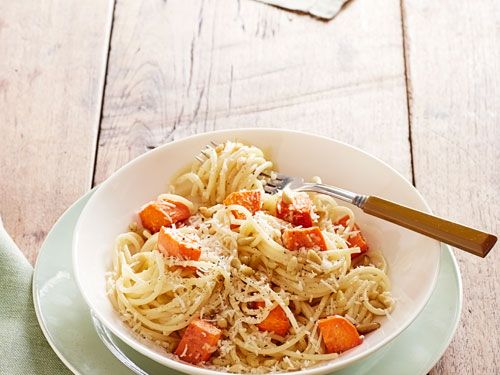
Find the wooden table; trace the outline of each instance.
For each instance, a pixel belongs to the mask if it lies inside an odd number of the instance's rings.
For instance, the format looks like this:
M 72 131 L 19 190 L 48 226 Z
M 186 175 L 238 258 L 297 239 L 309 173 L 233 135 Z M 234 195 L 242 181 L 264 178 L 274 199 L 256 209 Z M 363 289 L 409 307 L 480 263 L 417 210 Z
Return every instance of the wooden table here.
M 204 1 L 164 0 L 133 1 L 115 0 L 50 0 L 42 2 L 10 1 L 0 2 L 0 158 L 0 208 L 4 223 L 30 261 L 34 263 L 38 249 L 56 219 L 76 199 L 129 160 L 161 144 L 196 133 L 216 129 L 242 127 L 278 127 L 304 130 L 344 141 L 368 151 L 393 166 L 420 190 L 437 214 L 498 234 L 500 218 L 500 3 L 496 0 L 352 0 L 334 21 L 325 22 L 248 0 L 208 0 Z M 464 306 L 458 333 L 431 374 L 498 374 L 500 370 L 500 273 L 500 250 L 498 245 L 485 260 L 455 250 L 463 274 Z

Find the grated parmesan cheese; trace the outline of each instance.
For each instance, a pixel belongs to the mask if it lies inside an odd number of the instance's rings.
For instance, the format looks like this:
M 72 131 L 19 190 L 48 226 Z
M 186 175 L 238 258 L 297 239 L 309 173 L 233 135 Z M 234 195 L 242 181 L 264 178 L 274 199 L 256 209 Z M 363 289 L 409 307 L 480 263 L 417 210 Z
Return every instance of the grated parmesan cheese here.
M 177 229 L 187 236 L 197 236 L 202 251 L 199 260 L 164 257 L 158 250 L 158 235 L 143 231 L 139 233 L 136 225 L 130 225 L 131 231 L 117 237 L 113 251 L 113 269 L 106 277 L 108 294 L 121 319 L 142 337 L 164 348 L 169 353 L 175 350 L 186 327 L 193 319 L 200 318 L 219 326 L 223 335 L 216 348 L 206 343 L 204 349 L 213 353 L 212 362 L 204 365 L 215 370 L 243 373 L 262 373 L 271 371 L 298 370 L 335 358 L 337 354 L 324 353 L 317 323 L 319 318 L 337 314 L 345 316 L 351 323 L 369 322 L 381 315 L 389 317 L 395 302 L 391 296 L 386 262 L 380 254 L 374 255 L 371 266 L 354 268 L 350 255 L 361 251 L 357 247 L 349 248 L 346 240 L 360 231 L 354 230 L 354 215 L 350 209 L 338 205 L 331 197 L 309 193 L 313 206 L 312 216 L 324 235 L 328 250 L 302 248 L 293 252 L 283 247 L 281 236 L 284 230 L 293 227 L 290 223 L 275 217 L 277 197 L 262 193 L 263 209 L 253 214 L 241 205 L 226 206 L 221 203 L 229 193 L 242 190 L 262 190 L 265 184 L 260 175 L 261 171 L 273 175 L 272 164 L 257 147 L 234 142 L 226 143 L 207 149 L 203 161 L 194 163 L 188 172 L 179 175 L 169 190 L 169 200 L 186 204 L 193 215 Z M 285 338 L 257 328 L 257 324 L 266 319 L 277 305 L 283 310 L 292 327 Z M 347 227 L 332 224 L 341 216 L 350 216 Z M 380 309 L 369 305 L 371 299 L 382 300 L 386 309 Z M 249 303 L 263 300 L 264 308 L 251 309 Z M 195 267 L 195 273 L 179 267 Z M 187 345 L 179 357 L 187 356 Z M 318 257 L 313 254 L 307 259 L 307 252 L 313 250 Z M 233 209 L 245 217 L 235 217 Z

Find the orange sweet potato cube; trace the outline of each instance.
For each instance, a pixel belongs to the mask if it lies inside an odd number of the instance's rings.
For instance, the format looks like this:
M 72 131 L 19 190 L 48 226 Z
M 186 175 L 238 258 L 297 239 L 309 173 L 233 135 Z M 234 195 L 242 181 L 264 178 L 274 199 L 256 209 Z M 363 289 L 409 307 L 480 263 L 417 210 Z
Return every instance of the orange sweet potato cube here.
M 257 190 L 253 191 L 244 191 L 234 192 L 230 194 L 225 198 L 223 202 L 226 206 L 235 204 L 243 206 L 247 209 L 253 214 L 261 208 L 262 203 L 262 199 L 261 192 Z M 232 212 L 234 216 L 238 219 L 243 219 L 244 217 L 242 214 L 234 210 Z
M 328 353 L 340 353 L 350 349 L 362 343 L 362 340 L 355 326 L 350 321 L 343 317 L 338 315 L 337 315 L 319 320 L 318 324 L 326 349 Z
M 366 241 L 360 231 L 359 227 L 355 223 L 352 229 L 359 232 L 349 237 L 347 241 L 350 247 L 359 247 L 361 251 L 360 253 L 356 253 L 351 255 L 352 260 L 353 259 L 362 254 L 368 251 L 368 245 Z M 336 225 L 341 225 L 347 228 L 349 217 L 350 216 L 346 215 L 341 218 L 337 220 Z
M 327 246 L 325 240 L 321 231 L 318 227 L 313 227 L 309 228 L 300 228 L 286 229 L 282 236 L 283 243 L 286 248 L 290 250 L 298 250 L 301 248 L 317 248 L 321 250 L 326 250 Z
M 160 204 L 156 202 L 150 202 L 142 208 L 139 214 L 143 227 L 150 231 L 151 233 L 155 233 L 159 231 L 162 226 L 170 226 L 172 223 L 167 215 L 163 210 Z
M 158 201 L 150 202 L 143 207 L 139 213 L 139 214 L 143 227 L 147 229 L 152 233 L 158 232 L 162 226 L 168 227 L 175 223 L 186 219 L 190 217 L 190 211 L 188 207 L 182 203 L 159 198 Z
M 285 336 L 288 332 L 291 325 L 289 320 L 284 311 L 280 306 L 276 306 L 261 323 L 257 324 L 257 327 L 262 331 L 267 331 L 275 333 L 281 336 Z M 253 308 L 261 308 L 265 306 L 265 303 L 262 301 L 258 301 L 253 303 Z
M 179 356 L 180 359 L 193 364 L 198 364 L 209 360 L 213 352 L 217 349 L 217 345 L 222 333 L 220 329 L 206 321 L 198 319 L 191 322 L 188 326 L 174 353 Z
M 290 203 L 285 202 L 282 198 L 278 200 L 276 208 L 277 217 L 289 222 L 296 226 L 301 226 L 305 228 L 313 226 L 312 211 L 312 202 L 308 195 L 304 192 L 300 192 L 294 194 L 292 198 L 292 202 Z
M 359 247 L 361 251 L 358 253 L 351 254 L 351 258 L 353 259 L 368 251 L 368 246 L 364 238 L 360 233 L 357 234 L 349 238 L 347 242 L 348 242 L 351 247 Z
M 337 220 L 335 224 L 338 225 L 342 225 L 343 227 L 347 227 L 348 225 L 349 217 L 350 219 L 349 215 L 346 215 Z
M 197 236 L 183 234 L 179 229 L 162 227 L 158 236 L 158 248 L 166 257 L 176 257 L 185 260 L 199 260 L 201 253 L 201 248 Z

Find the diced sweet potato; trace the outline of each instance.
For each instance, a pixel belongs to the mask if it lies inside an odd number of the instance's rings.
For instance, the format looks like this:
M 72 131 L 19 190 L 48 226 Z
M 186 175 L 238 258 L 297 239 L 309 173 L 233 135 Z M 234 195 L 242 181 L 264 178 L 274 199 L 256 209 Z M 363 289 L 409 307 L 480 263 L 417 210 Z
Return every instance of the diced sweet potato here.
M 361 251 L 360 253 L 356 253 L 351 255 L 352 260 L 353 259 L 362 254 L 368 251 L 368 245 L 360 231 L 360 229 L 355 223 L 353 226 L 353 230 L 358 231 L 358 233 L 351 236 L 347 239 L 348 244 L 352 247 L 359 247 Z M 337 220 L 336 225 L 341 225 L 347 228 L 349 217 L 350 216 L 346 215 L 341 218 Z
M 235 204 L 240 205 L 246 208 L 253 214 L 261 208 L 262 204 L 262 197 L 260 191 L 254 190 L 256 191 L 244 191 L 234 192 L 228 195 L 223 201 L 224 205 L 230 205 Z M 244 214 L 236 210 L 232 210 L 232 213 L 236 219 L 243 219 L 245 218 Z M 236 224 L 231 224 L 230 227 L 231 229 L 235 229 L 240 226 Z
M 162 226 L 168 227 L 175 223 L 186 219 L 190 217 L 190 209 L 184 204 L 180 202 L 165 199 L 160 197 L 157 201 L 148 203 L 142 208 L 139 214 L 143 227 L 147 229 L 152 233 L 158 232 Z
M 318 324 L 326 349 L 328 353 L 340 353 L 350 349 L 362 343 L 362 340 L 355 326 L 350 321 L 343 317 L 338 315 L 337 315 L 319 320 Z
M 338 225 L 342 225 L 343 227 L 347 227 L 348 225 L 349 217 L 350 219 L 349 215 L 346 215 L 337 220 L 335 224 Z
M 280 306 L 276 306 L 275 308 L 271 310 L 267 317 L 260 323 L 256 326 L 262 331 L 267 331 L 275 333 L 281 336 L 285 336 L 288 332 L 291 325 L 289 320 L 284 311 Z M 266 304 L 262 301 L 258 301 L 253 303 L 253 308 L 263 308 Z
M 288 203 L 282 198 L 280 198 L 277 203 L 276 210 L 277 217 L 289 222 L 294 225 L 306 228 L 313 226 L 312 211 L 312 202 L 307 194 L 303 192 L 299 192 L 290 197 L 292 203 Z
M 193 364 L 198 364 L 209 360 L 213 352 L 217 349 L 217 345 L 222 333 L 218 328 L 206 321 L 198 319 L 191 322 L 188 326 L 174 353 L 179 356 L 180 359 Z
M 163 225 L 168 226 L 172 223 L 169 219 L 168 215 L 164 211 L 161 206 L 161 205 L 156 202 L 150 202 L 142 208 L 139 214 L 143 227 L 147 229 L 152 233 L 158 232 Z
M 234 192 L 230 194 L 225 198 L 223 202 L 226 206 L 235 204 L 243 206 L 247 209 L 253 214 L 261 208 L 262 203 L 262 199 L 261 192 L 257 190 L 253 191 L 244 191 Z M 244 215 L 240 213 L 233 209 L 232 214 L 238 219 L 243 219 Z
M 169 194 L 163 194 L 158 197 L 158 202 L 164 206 L 173 222 L 174 223 L 185 220 L 185 219 L 189 218 L 191 214 L 190 209 L 187 205 L 181 202 L 168 197 L 167 196 L 175 197 L 175 195 Z
M 318 227 L 313 227 L 309 228 L 300 228 L 286 229 L 282 236 L 283 243 L 286 248 L 290 250 L 298 250 L 301 248 L 318 248 L 321 250 L 326 250 L 327 246 L 325 240 L 321 231 Z
M 348 243 L 353 247 L 359 247 L 361 251 L 358 253 L 351 254 L 351 258 L 353 259 L 368 251 L 368 246 L 361 233 L 359 233 L 349 238 Z
M 198 237 L 194 235 L 188 235 L 184 234 L 178 229 L 162 227 L 158 236 L 158 248 L 166 256 L 176 257 L 185 260 L 199 260 L 201 254 L 201 250 Z

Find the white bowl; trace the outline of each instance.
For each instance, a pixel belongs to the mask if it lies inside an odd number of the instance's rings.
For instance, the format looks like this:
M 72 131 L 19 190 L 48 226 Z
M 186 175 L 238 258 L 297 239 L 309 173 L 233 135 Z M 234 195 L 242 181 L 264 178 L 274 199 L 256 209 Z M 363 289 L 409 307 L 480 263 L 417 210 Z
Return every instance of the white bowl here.
M 134 160 L 116 172 L 99 187 L 86 205 L 75 228 L 73 244 L 73 258 L 75 275 L 79 287 L 87 303 L 104 325 L 127 344 L 143 354 L 171 368 L 190 374 L 217 374 L 216 371 L 190 365 L 168 358 L 161 350 L 139 339 L 120 319 L 106 295 L 105 275 L 111 268 L 112 246 L 116 236 L 126 230 L 129 223 L 133 220 L 139 207 L 165 191 L 174 173 L 191 162 L 196 154 L 210 141 L 241 140 L 255 145 L 263 149 L 271 160 L 275 161 L 280 172 L 309 178 L 316 175 L 321 176 L 324 182 L 360 193 L 378 195 L 423 211 L 431 211 L 419 192 L 397 172 L 381 161 L 351 146 L 324 137 L 292 131 L 268 129 L 240 129 L 205 133 L 170 143 L 149 152 Z M 343 354 L 338 358 L 315 367 L 292 373 L 306 375 L 327 373 L 344 367 L 366 356 L 391 341 L 413 321 L 427 302 L 435 285 L 439 265 L 440 251 L 439 242 L 366 214 L 352 206 L 370 246 L 381 249 L 388 262 L 389 276 L 392 282 L 392 292 L 397 302 L 390 319 L 386 318 L 380 329 L 366 336 L 363 344 Z

